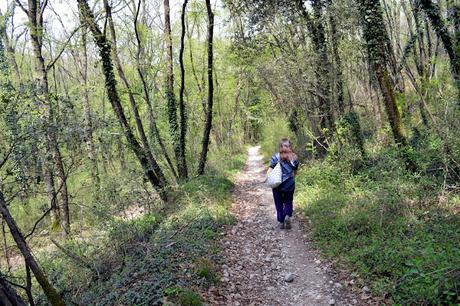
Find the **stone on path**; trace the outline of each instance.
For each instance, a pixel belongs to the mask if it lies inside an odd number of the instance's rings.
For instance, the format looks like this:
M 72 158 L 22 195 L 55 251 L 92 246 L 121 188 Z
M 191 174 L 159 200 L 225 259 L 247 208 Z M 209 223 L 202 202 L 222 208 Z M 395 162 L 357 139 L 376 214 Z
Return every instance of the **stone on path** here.
M 287 281 L 288 283 L 293 282 L 294 278 L 294 274 L 292 273 L 288 273 L 285 277 L 284 279 L 286 283 Z

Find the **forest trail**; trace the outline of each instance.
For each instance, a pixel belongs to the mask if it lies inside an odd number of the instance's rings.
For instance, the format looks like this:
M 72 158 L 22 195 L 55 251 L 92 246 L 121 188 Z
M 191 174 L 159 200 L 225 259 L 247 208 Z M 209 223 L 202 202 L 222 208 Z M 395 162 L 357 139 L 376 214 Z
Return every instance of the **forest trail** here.
M 312 247 L 299 212 L 294 216 L 291 230 L 280 230 L 277 225 L 271 190 L 264 184 L 265 172 L 263 158 L 259 152 L 260 146 L 249 148 L 248 156 L 244 170 L 239 174 L 236 184 L 232 212 L 238 221 L 227 233 L 222 243 L 224 263 L 220 269 L 220 273 L 222 282 L 215 287 L 211 287 L 206 295 L 209 303 L 213 305 L 355 305 L 367 304 L 334 279 L 330 264 L 321 261 L 317 251 Z M 285 281 L 285 276 L 289 273 L 294 273 L 294 280 L 289 283 Z

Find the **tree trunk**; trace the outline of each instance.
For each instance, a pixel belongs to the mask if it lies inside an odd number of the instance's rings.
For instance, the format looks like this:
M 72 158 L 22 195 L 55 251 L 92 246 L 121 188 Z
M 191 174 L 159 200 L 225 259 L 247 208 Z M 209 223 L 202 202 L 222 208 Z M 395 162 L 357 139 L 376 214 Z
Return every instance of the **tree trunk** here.
M 11 215 L 5 202 L 3 194 L 0 191 L 0 212 L 3 218 L 7 224 L 10 230 L 10 232 L 18 248 L 21 252 L 24 258 L 26 263 L 32 271 L 37 281 L 41 287 L 44 293 L 51 305 L 56 306 L 64 306 L 66 305 L 64 300 L 61 296 L 48 280 L 47 276 L 45 274 L 33 256 L 26 242 L 15 221 Z
M 137 43 L 137 51 L 136 55 L 137 67 L 137 71 L 142 83 L 145 103 L 146 102 L 149 114 L 149 127 L 151 133 L 158 143 L 160 147 L 162 153 L 174 177 L 177 179 L 177 174 L 173 164 L 165 146 L 156 122 L 156 119 L 153 108 L 146 79 L 144 75 L 144 71 L 141 62 L 141 56 L 143 52 L 142 44 L 138 29 L 137 23 L 140 10 L 140 5 L 142 0 L 139 0 L 135 18 L 134 21 L 134 27 Z
M 38 93 L 41 97 L 44 114 L 46 130 L 47 153 L 45 163 L 50 163 L 46 170 L 50 172 L 50 178 L 52 174 L 53 165 L 56 172 L 57 182 L 59 188 L 57 192 L 60 196 L 59 206 L 62 212 L 61 220 L 61 226 L 67 235 L 70 231 L 70 218 L 68 196 L 67 181 L 61 154 L 58 144 L 58 140 L 53 108 L 49 90 L 48 77 L 47 70 L 44 59 L 42 55 L 43 21 L 43 11 L 46 7 L 42 7 L 41 1 L 33 0 L 28 0 L 28 14 L 30 34 L 36 64 L 35 68 L 38 75 Z M 48 182 L 49 188 L 51 190 L 52 181 Z M 51 192 L 48 192 L 48 196 L 51 197 Z M 54 200 L 50 197 L 50 201 Z
M 202 106 L 203 114 L 206 115 L 206 103 L 204 95 L 202 86 L 200 80 L 199 80 L 196 72 L 193 54 L 193 50 L 192 39 L 193 30 L 195 27 L 195 22 L 193 25 L 191 31 L 188 22 L 188 18 L 186 19 L 187 23 L 187 37 L 189 44 L 189 54 L 190 64 L 191 70 L 195 80 L 199 94 Z M 198 36 L 200 36 L 199 33 L 198 31 Z
M 102 33 L 97 24 L 86 0 L 78 0 L 79 9 L 82 15 L 85 19 L 85 23 L 90 29 L 94 37 L 99 50 L 100 57 L 102 61 L 105 80 L 105 84 L 108 98 L 116 115 L 122 129 L 127 140 L 143 169 L 147 178 L 159 194 L 164 201 L 168 201 L 168 194 L 165 188 L 167 184 L 164 178 L 160 178 L 155 174 L 162 169 L 152 167 L 152 166 L 149 160 L 148 153 L 140 144 L 134 135 L 125 115 L 123 107 L 116 86 L 116 81 L 110 56 L 111 52 L 111 48 L 110 44 L 107 40 L 105 34 Z
M 369 60 L 376 76 L 383 96 L 385 108 L 391 128 L 395 142 L 399 145 L 407 146 L 407 140 L 404 134 L 401 118 L 396 102 L 394 90 L 395 85 L 390 76 L 386 64 L 387 57 L 385 52 L 387 44 L 388 38 L 385 27 L 382 26 L 383 22 L 382 9 L 379 0 L 360 0 L 360 11 L 362 16 L 363 32 L 367 45 Z
M 182 8 L 181 17 L 181 36 L 179 58 L 181 76 L 180 83 L 179 101 L 180 123 L 180 135 L 179 139 L 180 153 L 178 164 L 178 168 L 179 174 L 181 178 L 188 178 L 188 172 L 185 153 L 186 151 L 186 145 L 187 123 L 187 116 L 185 104 L 184 100 L 185 82 L 184 54 L 185 42 L 185 34 L 186 30 L 185 19 L 186 11 L 188 0 L 184 0 Z
M 30 306 L 35 306 L 35 303 L 33 298 L 32 287 L 32 279 L 31 270 L 29 266 L 25 262 L 26 276 L 26 284 L 25 288 L 26 294 L 27 295 Z
M 182 126 L 180 129 L 177 117 L 177 112 L 176 97 L 174 91 L 174 81 L 173 58 L 172 41 L 169 0 L 164 0 L 164 16 L 165 20 L 164 29 L 164 33 L 166 48 L 166 59 L 167 63 L 166 80 L 166 95 L 168 111 L 168 119 L 170 131 L 172 137 L 178 172 L 180 178 L 187 178 L 187 170 L 185 162 L 185 146 L 182 146 L 180 139 L 181 139 L 181 132 Z M 181 44 L 183 43 L 181 37 Z
M 315 72 L 316 86 L 318 106 L 317 106 L 320 113 L 320 121 L 321 135 L 318 139 L 323 142 L 320 145 L 321 148 L 327 148 L 327 138 L 324 134 L 324 130 L 329 130 L 328 135 L 332 133 L 335 129 L 334 116 L 330 99 L 331 95 L 330 70 L 331 66 L 327 52 L 327 48 L 324 27 L 322 23 L 322 0 L 313 0 L 312 2 L 314 17 L 313 19 L 303 6 L 302 1 L 299 2 L 302 15 L 306 22 L 316 55 Z
M 1 221 L 2 240 L 3 251 L 5 258 L 7 267 L 7 271 L 10 271 L 11 269 L 10 259 L 8 251 L 8 247 L 7 243 L 5 225 L 3 218 Z
M 85 140 L 87 151 L 88 158 L 91 164 L 91 171 L 92 179 L 95 185 L 96 189 L 98 189 L 100 184 L 99 174 L 97 162 L 96 153 L 93 137 L 93 126 L 92 119 L 90 102 L 89 98 L 88 77 L 88 65 L 87 42 L 87 30 L 82 26 L 81 32 L 82 38 L 82 43 L 83 55 L 81 77 L 82 75 L 84 89 L 83 94 L 83 106 L 85 130 Z M 82 23 L 82 18 L 80 15 L 80 23 Z
M 0 305 L 5 306 L 26 306 L 26 304 L 23 300 L 17 293 L 15 289 L 11 287 L 9 283 L 6 280 L 4 276 L 0 273 Z
M 381 26 L 385 23 L 383 21 L 382 10 L 380 0 L 359 0 L 360 12 L 362 19 L 363 33 L 367 46 L 369 61 L 377 79 L 382 94 L 385 107 L 395 143 L 401 148 L 401 153 L 405 163 L 406 169 L 413 172 L 417 167 L 408 153 L 408 142 L 404 134 L 402 122 L 399 110 L 397 106 L 394 90 L 395 86 L 394 82 L 390 77 L 388 69 L 386 65 L 387 61 L 387 56 L 388 36 L 385 27 Z
M 344 94 L 343 77 L 342 68 L 342 64 L 339 52 L 340 35 L 337 29 L 337 22 L 335 14 L 335 11 L 329 11 L 329 21 L 331 29 L 331 37 L 332 51 L 335 65 L 334 69 L 335 73 L 336 85 L 337 103 L 339 115 L 343 116 L 345 112 Z M 329 0 L 328 5 L 330 9 L 332 4 L 330 0 Z
M 452 37 L 449 32 L 444 19 L 441 12 L 438 4 L 430 0 L 419 0 L 422 8 L 425 12 L 431 23 L 436 33 L 441 40 L 448 56 L 449 56 L 451 69 L 455 84 L 457 88 L 458 94 L 458 99 L 457 104 L 460 105 L 460 57 L 458 53 L 458 47 L 456 41 Z
M 407 145 L 407 140 L 404 134 L 400 113 L 398 108 L 396 102 L 394 91 L 394 86 L 387 70 L 383 65 L 374 63 L 374 68 L 379 84 L 383 97 L 385 108 L 392 131 L 395 142 L 402 145 Z
M 290 115 L 289 118 L 289 125 L 290 129 L 294 134 L 296 136 L 297 152 L 300 161 L 304 161 L 306 160 L 308 156 L 307 151 L 308 139 L 304 132 L 304 127 L 300 124 L 298 116 L 298 112 L 295 108 Z
M 116 34 L 111 12 L 111 8 L 109 5 L 108 0 L 103 1 L 107 16 L 108 22 L 109 27 L 112 38 L 112 56 L 115 62 L 116 67 L 119 75 L 124 85 L 127 90 L 128 96 L 133 113 L 137 128 L 143 148 L 144 152 L 153 171 L 157 177 L 159 181 L 161 181 L 164 186 L 166 183 L 166 179 L 161 169 L 153 155 L 152 151 L 150 147 L 140 115 L 137 103 L 136 101 L 130 85 L 122 67 L 121 62 L 118 56 L 117 47 L 117 43 Z
M 205 167 L 209 145 L 210 134 L 212 126 L 213 104 L 213 92 L 214 88 L 213 79 L 213 37 L 214 19 L 214 15 L 212 11 L 210 0 L 205 0 L 206 2 L 207 13 L 208 21 L 207 44 L 207 64 L 208 86 L 208 97 L 206 115 L 206 119 L 202 141 L 202 149 L 198 169 L 198 174 L 200 175 L 204 174 Z
M 1 14 L 0 16 L 3 20 L 2 23 L 3 23 L 0 27 L 0 39 L 3 38 L 7 56 L 11 66 L 15 75 L 15 80 L 17 90 L 21 90 L 21 78 L 19 69 L 15 56 L 15 51 L 12 44 L 11 44 L 7 31 L 6 25 L 7 17 L 5 13 L 3 16 Z

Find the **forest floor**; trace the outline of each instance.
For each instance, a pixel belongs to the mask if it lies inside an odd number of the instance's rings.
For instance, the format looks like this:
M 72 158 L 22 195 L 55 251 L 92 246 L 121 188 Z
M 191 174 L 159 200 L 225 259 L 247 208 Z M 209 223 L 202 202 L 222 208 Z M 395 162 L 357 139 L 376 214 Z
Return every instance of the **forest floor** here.
M 371 297 L 362 292 L 353 292 L 346 281 L 333 268 L 331 263 L 322 259 L 309 237 L 307 220 L 297 211 L 293 219 L 291 230 L 280 230 L 277 224 L 271 190 L 264 184 L 265 174 L 264 162 L 258 146 L 249 148 L 248 157 L 244 170 L 238 176 L 234 192 L 234 202 L 232 206 L 232 212 L 238 222 L 229 229 L 221 243 L 223 260 L 219 273 L 222 281 L 218 285 L 211 287 L 205 295 L 208 303 L 215 305 L 371 305 Z M 294 276 L 293 282 L 286 282 L 285 278 L 291 272 Z

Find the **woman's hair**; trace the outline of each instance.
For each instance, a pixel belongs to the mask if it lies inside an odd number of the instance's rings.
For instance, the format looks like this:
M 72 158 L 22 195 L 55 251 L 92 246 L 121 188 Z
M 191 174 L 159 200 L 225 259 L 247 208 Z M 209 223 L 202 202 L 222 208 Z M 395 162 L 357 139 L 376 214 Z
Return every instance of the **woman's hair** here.
M 292 142 L 287 138 L 283 138 L 279 143 L 279 151 L 280 151 L 285 148 L 288 148 L 292 150 L 293 152 Z
M 293 150 L 292 143 L 288 138 L 282 138 L 279 144 L 279 153 L 282 160 L 287 160 L 287 157 L 285 156 L 283 157 L 284 154 L 288 153 L 293 153 L 295 154 Z

